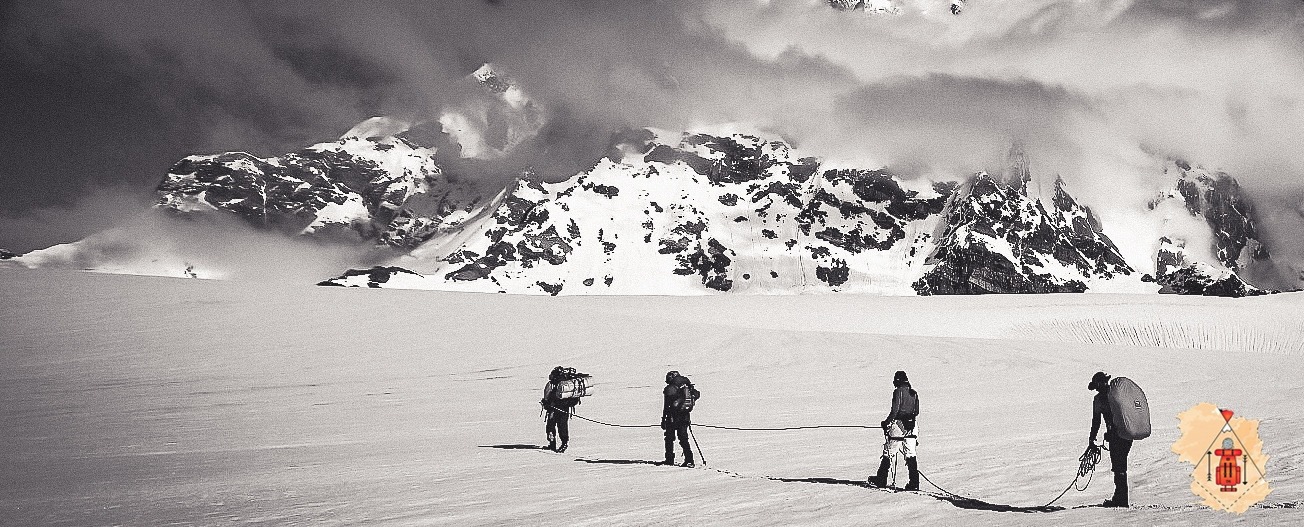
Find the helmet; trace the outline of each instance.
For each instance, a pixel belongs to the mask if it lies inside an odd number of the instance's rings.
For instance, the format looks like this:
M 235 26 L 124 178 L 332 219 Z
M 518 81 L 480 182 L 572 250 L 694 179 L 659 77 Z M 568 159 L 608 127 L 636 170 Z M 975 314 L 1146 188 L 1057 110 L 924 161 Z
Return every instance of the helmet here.
M 556 382 L 562 380 L 565 368 L 562 366 L 558 366 L 553 369 L 549 375 L 549 381 Z

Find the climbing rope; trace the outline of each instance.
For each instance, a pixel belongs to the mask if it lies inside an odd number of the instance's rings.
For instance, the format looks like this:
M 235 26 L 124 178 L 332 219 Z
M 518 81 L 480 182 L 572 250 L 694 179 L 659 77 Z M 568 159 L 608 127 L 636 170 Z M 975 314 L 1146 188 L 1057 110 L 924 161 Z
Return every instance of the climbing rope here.
M 1071 489 L 1075 489 L 1080 492 L 1087 489 L 1094 475 L 1095 468 L 1101 458 L 1101 446 L 1092 443 L 1080 457 L 1080 466 L 1074 479 L 1065 490 L 1060 493 L 1057 497 L 1046 504 L 1046 508 L 1053 504 L 1061 498 Z M 1087 476 L 1087 483 L 1080 488 L 1075 487 L 1077 483 L 1083 476 Z
M 698 426 L 705 428 L 744 431 L 782 431 L 812 429 L 839 428 L 866 429 L 881 429 L 882 427 L 878 425 L 818 425 L 802 426 L 784 427 L 758 428 L 736 427 L 716 425 L 698 424 Z
M 571 416 L 587 421 L 606 426 L 624 428 L 649 428 L 660 427 L 660 424 L 646 425 L 639 425 L 617 424 L 605 422 L 585 417 L 578 414 L 572 413 Z
M 1091 481 L 1095 468 L 1101 457 L 1101 447 L 1092 443 L 1079 459 L 1080 464 L 1074 479 L 1064 490 L 1052 500 L 1037 509 L 1048 509 L 1066 494 L 1071 489 L 1075 489 L 1080 492 L 1087 489 Z M 931 480 L 920 470 L 920 476 L 931 485 L 943 493 L 956 498 L 977 502 L 980 500 L 958 494 L 941 487 Z M 1084 477 L 1088 478 L 1086 484 L 1079 488 L 1075 485 Z
M 1094 471 L 1102 456 L 1102 446 L 1092 443 L 1079 458 L 1080 465 L 1074 478 L 1064 490 L 1047 504 L 1036 508 L 1043 509 L 1049 508 L 1071 490 L 1084 491 L 1088 488 L 1094 475 Z M 741 431 L 780 431 L 833 428 L 854 429 L 881 429 L 882 425 L 817 425 L 782 427 L 739 427 L 703 424 L 694 425 L 706 428 Z M 572 412 L 571 416 L 603 426 L 626 428 L 649 428 L 660 427 L 660 424 L 636 425 L 611 423 L 589 418 Z M 975 502 L 983 501 L 949 491 L 932 481 L 924 472 L 920 471 L 920 476 L 931 485 L 943 493 L 959 499 Z M 690 424 L 688 430 L 704 466 L 706 462 L 703 454 Z M 1076 484 L 1086 476 L 1086 482 L 1080 489 Z M 554 410 L 563 411 L 553 407 L 549 407 Z
M 881 425 L 818 425 L 783 427 L 758 428 L 754 427 L 740 427 L 694 423 L 691 425 L 703 428 L 743 431 L 782 431 L 831 428 L 856 429 L 882 429 Z M 583 416 L 576 413 L 570 413 L 572 417 L 606 426 L 624 428 L 649 428 L 660 427 L 660 424 L 618 424 L 600 421 Z M 556 411 L 566 411 L 553 407 L 549 407 Z

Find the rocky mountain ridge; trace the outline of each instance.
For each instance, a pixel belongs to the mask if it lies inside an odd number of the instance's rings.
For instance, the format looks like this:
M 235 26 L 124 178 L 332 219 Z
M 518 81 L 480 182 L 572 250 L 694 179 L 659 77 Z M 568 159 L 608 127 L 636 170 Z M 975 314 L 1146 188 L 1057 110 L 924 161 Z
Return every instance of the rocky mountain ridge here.
M 323 284 L 545 294 L 661 294 L 850 292 L 880 294 L 957 294 L 1122 291 L 1240 296 L 1264 293 L 1243 274 L 1272 259 L 1257 233 L 1251 206 L 1231 176 L 1173 161 L 1174 184 L 1149 203 L 1151 213 L 1186 219 L 1186 227 L 1165 230 L 1156 242 L 1154 267 L 1126 262 L 1091 209 L 1079 203 L 1058 177 L 1048 198 L 1030 195 L 1027 156 L 1014 151 L 1005 174 L 977 173 L 959 183 L 903 180 L 882 169 L 827 168 L 817 159 L 800 155 L 786 143 L 745 134 L 715 135 L 644 130 L 619 134 L 610 156 L 568 180 L 550 184 L 526 173 L 515 184 L 490 196 L 473 185 L 446 177 L 431 148 L 410 137 L 407 124 L 379 118 L 362 123 L 339 139 L 267 159 L 240 152 L 183 158 L 160 183 L 158 209 L 180 218 L 213 214 L 238 218 L 254 230 L 280 232 L 330 245 L 375 246 L 381 267 L 348 272 Z M 29 266 L 51 265 L 58 255 L 78 252 L 76 243 L 14 259 Z M 178 261 L 178 276 L 219 276 L 200 262 Z
M 1026 292 L 1081 292 L 1107 281 L 1128 282 L 1131 290 L 1147 289 L 1133 269 L 1124 261 L 1091 212 L 1071 198 L 1062 180 L 1055 181 L 1055 198 L 1049 205 L 1026 193 L 1026 171 L 1013 181 L 982 173 L 963 184 L 940 183 L 918 189 L 882 170 L 822 169 L 817 159 L 797 157 L 785 143 L 739 134 L 729 136 L 648 134 L 641 144 L 626 144 L 621 159 L 605 159 L 595 168 L 568 181 L 550 184 L 524 178 L 503 200 L 498 212 L 459 244 L 447 245 L 444 251 L 397 259 L 393 264 L 421 274 L 421 280 L 406 277 L 401 287 L 558 294 L 563 291 L 634 294 L 698 294 L 714 291 L 774 293 L 834 291 L 888 294 L 960 294 Z M 336 285 L 385 286 L 357 274 L 329 281 Z M 629 214 L 644 220 L 634 229 Z
M 354 242 L 371 241 L 398 248 L 413 248 L 487 210 L 479 190 L 470 184 L 450 182 L 435 162 L 433 150 L 419 145 L 402 135 L 367 135 L 389 123 L 378 117 L 356 127 L 336 141 L 321 143 L 281 156 L 263 159 L 241 152 L 188 157 L 176 163 L 158 186 L 158 208 L 181 214 L 212 210 L 234 214 L 256 227 L 329 240 Z

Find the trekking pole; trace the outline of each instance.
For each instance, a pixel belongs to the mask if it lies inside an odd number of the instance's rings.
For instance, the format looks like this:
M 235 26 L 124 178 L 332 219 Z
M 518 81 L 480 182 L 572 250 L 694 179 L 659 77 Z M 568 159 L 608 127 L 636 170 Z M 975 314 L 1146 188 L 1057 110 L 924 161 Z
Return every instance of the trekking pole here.
M 691 422 L 687 427 L 688 431 L 690 435 L 698 452 L 699 458 L 701 458 L 702 463 L 703 467 L 707 466 L 704 455 L 696 439 L 695 434 L 693 434 Z

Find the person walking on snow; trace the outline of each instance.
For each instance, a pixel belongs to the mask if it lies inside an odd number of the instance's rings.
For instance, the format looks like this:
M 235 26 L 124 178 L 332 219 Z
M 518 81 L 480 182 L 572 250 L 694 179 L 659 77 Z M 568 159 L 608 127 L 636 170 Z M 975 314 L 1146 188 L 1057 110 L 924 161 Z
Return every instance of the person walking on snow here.
M 562 366 L 556 366 L 549 375 L 549 382 L 545 385 L 540 403 L 546 413 L 546 431 L 548 442 L 548 449 L 559 453 L 565 452 L 568 447 L 569 433 L 569 419 L 574 406 L 580 402 L 579 397 L 564 398 L 560 397 L 559 389 L 561 382 L 565 380 Z M 559 437 L 562 444 L 558 447 L 556 441 Z
M 871 476 L 867 479 L 872 487 L 887 487 L 887 478 L 891 463 L 898 453 L 903 452 L 909 472 L 909 480 L 904 490 L 919 490 L 919 474 L 916 456 L 917 440 L 916 420 L 919 413 L 919 400 L 917 392 L 913 389 L 904 371 L 896 371 L 893 380 L 894 387 L 891 410 L 888 416 L 881 424 L 886 438 L 879 467 L 876 475 Z
M 684 455 L 683 467 L 695 467 L 694 457 L 689 441 L 690 416 L 695 400 L 701 395 L 688 379 L 674 370 L 667 372 L 665 379 L 666 385 L 663 391 L 663 411 L 661 427 L 664 431 L 665 449 L 664 465 L 673 465 L 675 460 L 674 445 L 676 435 Z
M 1096 437 L 1103 419 L 1105 426 L 1104 440 L 1107 444 L 1114 476 L 1115 490 L 1112 498 L 1101 504 L 1106 507 L 1129 507 L 1127 479 L 1127 460 L 1133 441 L 1119 437 L 1115 432 L 1112 411 L 1108 401 L 1111 376 L 1103 372 L 1098 372 L 1093 375 L 1087 389 L 1097 391 L 1092 403 L 1093 413 L 1089 439 L 1089 448 L 1096 448 Z

